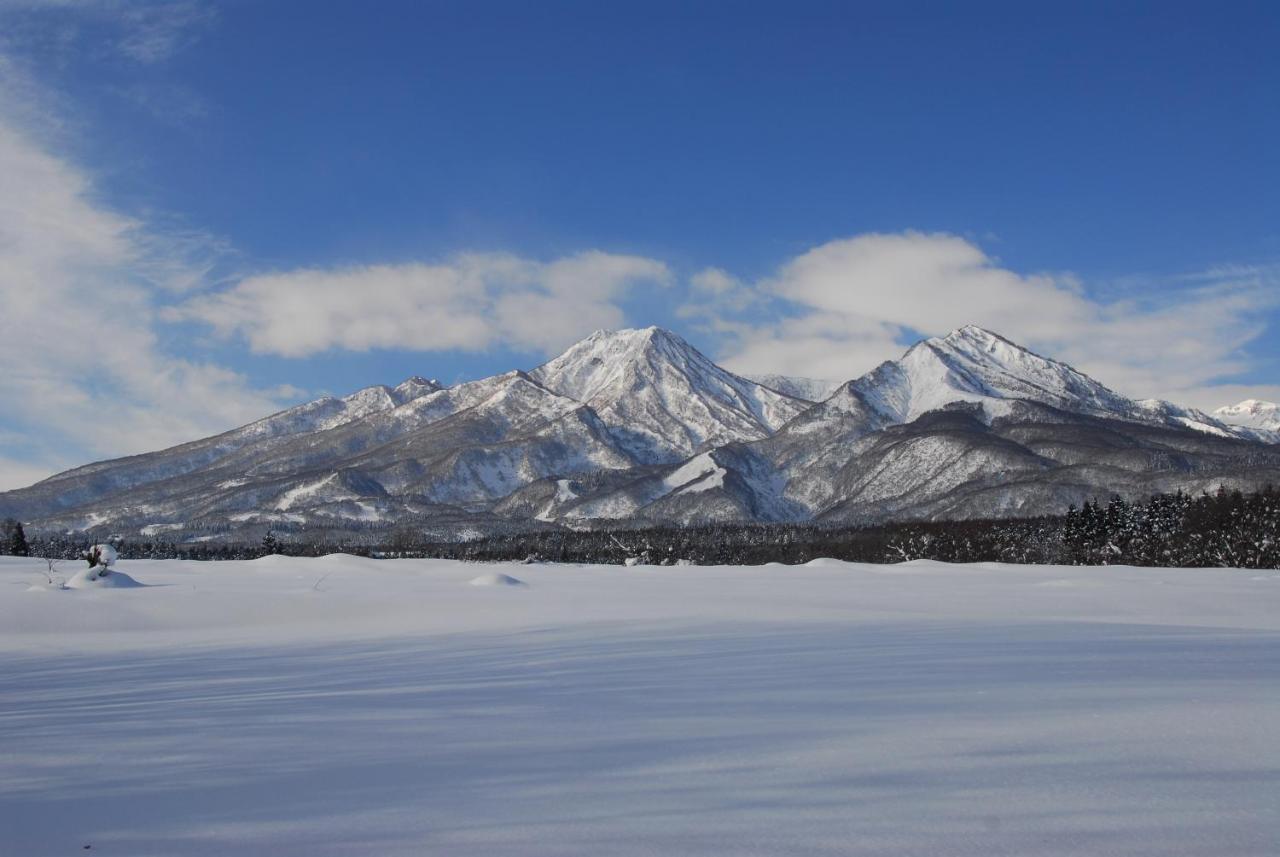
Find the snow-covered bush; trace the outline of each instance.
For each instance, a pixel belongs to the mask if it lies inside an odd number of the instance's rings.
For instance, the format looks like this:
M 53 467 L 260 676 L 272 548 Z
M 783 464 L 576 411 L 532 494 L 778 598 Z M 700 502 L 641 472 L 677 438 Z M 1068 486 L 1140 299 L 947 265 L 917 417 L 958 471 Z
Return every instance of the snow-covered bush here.
M 90 548 L 86 553 L 85 557 L 90 566 L 86 578 L 92 580 L 107 576 L 110 572 L 109 567 L 115 563 L 118 557 L 116 549 L 111 544 L 98 544 Z
M 118 558 L 117 550 L 110 544 L 99 544 L 91 547 L 86 553 L 86 557 L 91 567 L 96 566 L 108 567 L 114 564 Z

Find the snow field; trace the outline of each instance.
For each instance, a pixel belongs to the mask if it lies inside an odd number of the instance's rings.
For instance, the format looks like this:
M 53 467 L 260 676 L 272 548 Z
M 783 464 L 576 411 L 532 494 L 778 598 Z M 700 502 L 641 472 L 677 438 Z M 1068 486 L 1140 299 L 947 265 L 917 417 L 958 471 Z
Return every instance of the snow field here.
M 120 562 L 113 568 L 144 585 L 128 590 L 28 591 L 43 563 L 0 560 L 0 855 L 115 854 L 419 855 L 778 854 L 1140 855 L 1269 854 L 1280 837 L 1275 785 L 1280 765 L 1280 574 L 1274 572 L 941 565 L 861 566 L 826 560 L 799 567 L 703 568 L 475 565 L 437 561 L 377 561 L 340 557 L 224 563 Z M 528 585 L 467 585 L 506 574 Z

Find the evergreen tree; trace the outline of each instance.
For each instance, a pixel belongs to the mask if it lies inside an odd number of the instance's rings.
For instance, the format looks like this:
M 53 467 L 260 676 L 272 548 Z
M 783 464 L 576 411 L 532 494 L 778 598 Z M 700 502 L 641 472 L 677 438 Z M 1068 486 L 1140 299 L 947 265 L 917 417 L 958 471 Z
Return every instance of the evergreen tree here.
M 0 522 L 0 553 L 16 556 L 30 556 L 30 549 L 21 522 L 12 518 L 7 518 Z
M 15 521 L 10 533 L 8 549 L 9 554 L 13 556 L 24 557 L 30 556 L 30 550 L 21 521 Z

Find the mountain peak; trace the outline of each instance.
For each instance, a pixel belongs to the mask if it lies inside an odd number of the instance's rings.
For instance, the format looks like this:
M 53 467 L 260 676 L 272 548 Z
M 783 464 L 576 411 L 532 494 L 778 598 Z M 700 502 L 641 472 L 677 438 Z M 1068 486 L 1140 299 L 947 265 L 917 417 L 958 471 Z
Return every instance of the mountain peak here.
M 1063 365 L 1058 361 L 1043 357 L 999 334 L 976 325 L 969 324 L 956 329 L 943 337 L 933 337 L 920 344 L 932 347 L 962 352 L 974 358 L 984 360 L 994 359 L 1003 361 L 1018 355 L 1024 355 L 1042 362 Z
M 1134 403 L 1066 364 L 1038 355 L 996 333 L 974 325 L 966 325 L 943 337 L 928 338 L 909 349 L 901 360 L 888 362 L 854 383 L 854 388 L 879 411 L 895 420 L 906 421 L 959 400 L 985 404 L 989 410 L 1002 408 L 1004 400 L 1025 399 L 1060 408 L 1095 413 L 1130 413 Z
M 442 385 L 434 379 L 427 379 L 416 375 L 406 379 L 392 389 L 391 394 L 396 404 L 400 405 L 441 389 Z
M 1216 409 L 1212 415 L 1221 422 L 1231 425 L 1273 433 L 1280 437 L 1280 404 L 1254 398 L 1250 398 L 1233 405 Z
M 650 338 L 656 334 L 664 334 L 675 336 L 665 329 L 655 325 L 636 328 L 598 329 L 581 341 L 602 340 L 606 339 L 613 340 L 633 340 Z
M 605 329 L 597 330 L 584 339 L 570 347 L 570 351 L 590 343 L 599 345 L 606 344 L 620 349 L 635 348 L 642 348 L 652 344 L 666 344 L 686 348 L 693 348 L 685 340 L 678 335 L 662 327 L 652 325 L 647 327 L 637 328 Z
M 638 456 L 661 459 L 688 455 L 716 444 L 766 437 L 810 404 L 764 387 L 721 368 L 678 335 L 659 327 L 596 332 L 530 373 L 534 380 L 552 391 L 589 405 L 614 432 L 627 438 L 627 447 Z
M 1258 399 L 1250 398 L 1242 401 L 1234 405 L 1217 409 L 1216 413 L 1246 413 L 1255 414 L 1265 412 L 1271 412 L 1280 411 L 1280 404 L 1270 402 Z
M 1009 340 L 992 331 L 974 324 L 966 324 L 952 331 L 946 337 L 942 337 L 943 340 L 952 342 L 959 341 L 1002 342 L 1012 344 Z
M 533 370 L 529 375 L 553 391 L 588 403 L 602 391 L 625 380 L 624 376 L 651 369 L 658 363 L 699 361 L 714 365 L 678 335 L 657 326 L 643 328 L 612 330 L 598 330 L 570 347 L 562 354 Z
M 432 387 L 439 389 L 444 386 L 436 379 L 428 379 L 418 375 L 413 375 L 401 382 L 395 389 L 419 387 Z

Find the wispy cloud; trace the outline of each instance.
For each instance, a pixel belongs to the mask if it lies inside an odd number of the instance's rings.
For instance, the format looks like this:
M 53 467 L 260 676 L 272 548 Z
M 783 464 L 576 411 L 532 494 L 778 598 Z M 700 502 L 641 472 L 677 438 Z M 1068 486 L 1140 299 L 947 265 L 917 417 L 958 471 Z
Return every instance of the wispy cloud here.
M 123 32 L 117 44 L 120 51 L 136 61 L 149 64 L 166 60 L 198 38 L 201 32 L 217 19 L 216 8 L 202 2 L 165 2 L 161 3 L 141 3 L 107 4 L 116 10 Z
M 31 124 L 16 118 L 36 115 L 30 104 L 15 102 L 34 90 L 19 86 L 0 90 L 0 338 L 0 401 L 7 401 L 2 427 L 27 439 L 22 444 L 0 440 L 0 486 L 11 487 L 64 466 L 68 448 L 79 458 L 145 451 L 222 430 L 266 414 L 280 406 L 280 391 L 256 389 L 245 377 L 222 366 L 165 349 L 158 328 L 157 309 L 166 296 L 201 283 L 217 244 L 195 232 L 174 233 L 157 230 L 97 202 L 91 177 L 42 135 L 57 123 Z
M 106 49 L 120 58 L 144 65 L 161 63 L 193 44 L 218 20 L 216 5 L 198 0 L 0 0 L 0 10 L 11 38 L 0 40 L 0 46 L 11 52 L 25 48 L 42 54 L 56 62 L 74 51 Z

